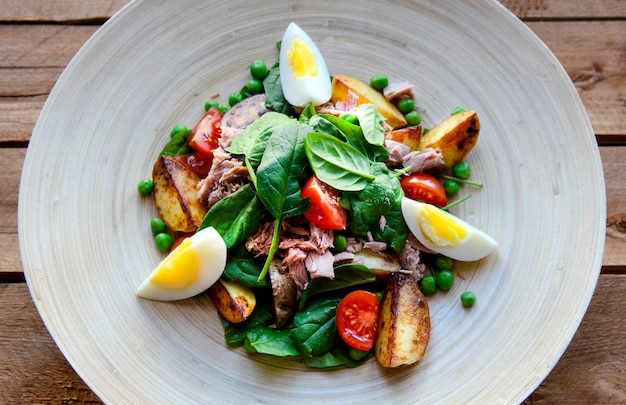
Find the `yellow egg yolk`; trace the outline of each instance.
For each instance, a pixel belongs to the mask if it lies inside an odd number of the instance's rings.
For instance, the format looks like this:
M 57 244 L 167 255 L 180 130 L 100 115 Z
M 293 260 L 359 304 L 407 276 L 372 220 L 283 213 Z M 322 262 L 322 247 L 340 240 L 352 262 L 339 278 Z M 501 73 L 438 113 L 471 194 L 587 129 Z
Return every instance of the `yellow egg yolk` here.
M 198 276 L 200 268 L 200 263 L 197 255 L 194 250 L 189 247 L 193 244 L 190 238 L 186 238 L 183 242 L 162 261 L 152 276 L 151 281 L 161 287 L 169 289 L 183 289 L 193 284 L 196 280 Z
M 292 45 L 288 52 L 289 62 L 295 77 L 298 78 L 306 76 L 317 76 L 317 65 L 315 55 L 307 45 L 305 41 L 298 37 L 296 37 L 293 41 Z
M 418 224 L 423 234 L 429 242 L 436 246 L 445 247 L 454 246 L 460 243 L 467 236 L 468 232 L 466 228 L 452 215 L 432 205 L 423 204 L 418 216 Z

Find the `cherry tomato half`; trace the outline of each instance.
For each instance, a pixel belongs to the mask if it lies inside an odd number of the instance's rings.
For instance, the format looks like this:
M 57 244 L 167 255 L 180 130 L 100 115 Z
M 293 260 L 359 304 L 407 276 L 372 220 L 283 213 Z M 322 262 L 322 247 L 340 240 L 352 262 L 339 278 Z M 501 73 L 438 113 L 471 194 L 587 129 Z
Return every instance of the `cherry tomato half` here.
M 436 177 L 426 173 L 414 173 L 401 178 L 401 186 L 406 196 L 412 199 L 418 200 L 441 207 L 447 205 L 446 193 L 442 184 Z
M 344 341 L 349 345 L 359 350 L 368 351 L 373 347 L 376 337 L 378 323 L 379 309 L 379 300 L 377 295 L 368 291 L 358 290 L 350 293 L 343 298 L 339 303 L 336 310 L 336 324 L 338 332 Z
M 221 134 L 220 127 L 222 116 L 221 111 L 216 107 L 211 107 L 200 120 L 193 129 L 189 137 L 188 142 L 189 146 L 195 150 L 205 155 L 210 155 L 212 150 L 218 146 L 218 140 Z
M 197 152 L 189 154 L 181 155 L 176 157 L 179 161 L 189 167 L 199 178 L 204 179 L 208 174 L 212 165 L 213 157 L 213 153 L 211 152 L 207 155 Z
M 305 212 L 304 216 L 312 223 L 320 227 L 327 229 L 342 230 L 346 228 L 347 220 L 347 211 L 340 204 L 340 197 L 338 192 L 330 186 L 322 182 L 314 175 L 307 181 L 301 192 L 303 198 L 309 198 L 311 203 L 310 208 Z

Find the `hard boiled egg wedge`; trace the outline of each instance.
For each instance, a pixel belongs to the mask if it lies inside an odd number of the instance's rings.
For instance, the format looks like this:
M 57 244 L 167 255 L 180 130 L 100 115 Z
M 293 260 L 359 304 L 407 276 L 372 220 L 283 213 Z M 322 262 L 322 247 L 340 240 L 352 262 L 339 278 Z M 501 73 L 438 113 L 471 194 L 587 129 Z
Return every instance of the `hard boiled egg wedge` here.
M 166 257 L 141 284 L 137 291 L 137 295 L 143 298 L 162 301 L 180 300 L 192 297 L 204 291 L 214 284 L 222 274 L 226 264 L 227 248 L 225 243 L 217 231 L 212 227 L 208 227 L 187 238 Z
M 331 79 L 325 62 L 319 50 L 311 38 L 296 24 L 291 22 L 284 33 L 281 44 L 279 59 L 281 85 L 284 97 L 291 105 L 299 107 L 305 107 L 311 102 L 316 106 L 329 101 L 331 96 Z
M 481 259 L 490 254 L 497 246 L 497 242 L 489 235 L 449 213 L 433 205 L 424 203 L 403 197 L 402 204 L 402 211 L 405 222 L 411 231 L 420 242 L 429 249 L 458 261 L 473 261 Z

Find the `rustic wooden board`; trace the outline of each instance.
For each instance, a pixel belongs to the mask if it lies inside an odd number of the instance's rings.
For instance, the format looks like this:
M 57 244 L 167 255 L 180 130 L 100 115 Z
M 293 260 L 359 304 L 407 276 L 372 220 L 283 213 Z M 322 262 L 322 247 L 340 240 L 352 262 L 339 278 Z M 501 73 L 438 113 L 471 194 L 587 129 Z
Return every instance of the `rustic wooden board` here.
M 626 16 L 626 7 L 623 1 L 619 0 L 598 0 L 594 1 L 576 0 L 500 0 L 498 1 L 522 19 L 551 18 L 565 19 L 570 18 L 604 18 L 608 17 L 613 18 Z

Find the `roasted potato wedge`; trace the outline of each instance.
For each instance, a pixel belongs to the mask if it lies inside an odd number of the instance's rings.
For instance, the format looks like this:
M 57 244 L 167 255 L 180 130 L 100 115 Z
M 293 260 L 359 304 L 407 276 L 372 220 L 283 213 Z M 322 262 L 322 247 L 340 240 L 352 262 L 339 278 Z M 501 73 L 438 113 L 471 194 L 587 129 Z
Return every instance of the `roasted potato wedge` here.
M 197 185 L 200 180 L 197 175 L 175 157 L 164 155 L 160 155 L 153 168 L 154 196 L 155 205 L 158 213 L 170 230 L 177 232 L 192 232 L 196 230 L 207 212 L 207 208 L 198 201 L 197 194 Z
M 480 122 L 475 111 L 470 110 L 455 114 L 447 118 L 435 126 L 422 136 L 420 141 L 419 150 L 431 147 L 438 148 L 442 151 L 443 157 L 445 163 L 443 168 L 450 168 L 465 158 L 477 142 L 480 130 Z
M 384 280 L 394 273 L 400 271 L 400 265 L 397 257 L 382 252 L 380 253 L 376 253 L 366 248 L 364 248 L 355 254 L 355 262 L 366 266 L 376 275 L 377 280 Z
M 418 286 L 417 280 L 413 274 L 398 272 L 391 275 L 386 288 L 381 306 L 378 325 L 378 333 L 375 345 L 375 352 L 377 360 L 382 367 L 396 367 L 413 364 L 421 359 L 425 353 L 430 335 L 430 319 L 428 303 Z
M 406 126 L 407 122 L 402 113 L 397 108 L 397 107 L 388 100 L 378 91 L 373 88 L 368 84 L 360 80 L 347 75 L 340 74 L 333 77 L 331 95 L 331 100 L 334 104 L 339 101 L 348 101 L 350 91 L 358 96 L 357 105 L 370 103 L 376 105 L 380 113 L 386 118 L 386 121 L 393 129 Z
M 410 150 L 415 151 L 420 150 L 420 142 L 423 131 L 423 127 L 420 125 L 393 130 L 385 134 L 386 139 L 392 140 L 403 144 L 410 148 Z
M 208 289 L 208 294 L 213 304 L 221 315 L 228 321 L 232 323 L 237 323 L 245 321 L 253 311 L 256 305 L 256 298 L 254 292 L 249 288 L 233 282 L 228 282 L 222 279 L 220 279 Z
M 275 309 L 276 323 L 277 328 L 282 328 L 288 325 L 292 319 L 297 309 L 297 287 L 294 281 L 289 274 L 287 269 L 280 265 L 280 260 L 276 259 L 270 264 L 269 273 L 272 288 L 274 309 Z

